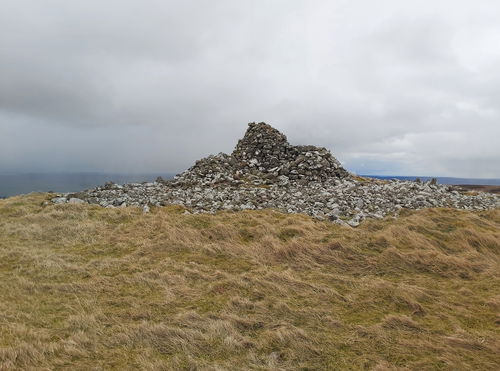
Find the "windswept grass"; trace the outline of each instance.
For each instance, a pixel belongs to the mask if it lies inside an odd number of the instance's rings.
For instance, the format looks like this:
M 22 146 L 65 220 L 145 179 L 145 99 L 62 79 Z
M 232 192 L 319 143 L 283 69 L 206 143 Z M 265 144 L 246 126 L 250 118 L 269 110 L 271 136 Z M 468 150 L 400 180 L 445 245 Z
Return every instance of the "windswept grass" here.
M 445 209 L 403 212 L 399 218 L 365 222 L 356 230 L 316 221 L 301 215 L 285 215 L 271 210 L 207 215 L 183 215 L 182 207 L 155 208 L 147 215 L 136 208 L 108 209 L 87 205 L 41 205 L 51 196 L 42 193 L 0 200 L 0 369 L 139 369 L 152 370 L 207 369 L 212 370 L 273 369 L 475 370 L 497 370 L 500 363 L 500 210 L 477 213 Z

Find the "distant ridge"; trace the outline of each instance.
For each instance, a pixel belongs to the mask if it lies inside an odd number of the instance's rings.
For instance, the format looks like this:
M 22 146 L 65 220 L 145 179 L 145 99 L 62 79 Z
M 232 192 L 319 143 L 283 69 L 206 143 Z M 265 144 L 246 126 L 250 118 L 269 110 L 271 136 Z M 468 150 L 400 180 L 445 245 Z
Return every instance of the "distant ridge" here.
M 500 179 L 490 178 L 468 178 L 446 177 L 441 177 L 419 176 L 403 176 L 381 175 L 372 175 L 364 174 L 360 176 L 375 178 L 378 179 L 395 179 L 409 181 L 413 181 L 418 178 L 424 181 L 428 181 L 434 178 L 441 184 L 458 185 L 500 185 Z

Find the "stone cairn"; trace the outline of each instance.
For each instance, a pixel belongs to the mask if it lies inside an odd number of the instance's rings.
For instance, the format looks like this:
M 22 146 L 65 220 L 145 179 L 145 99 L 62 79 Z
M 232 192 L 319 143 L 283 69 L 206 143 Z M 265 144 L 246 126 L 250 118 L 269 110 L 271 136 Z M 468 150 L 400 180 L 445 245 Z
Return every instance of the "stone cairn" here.
M 325 148 L 312 146 L 293 146 L 288 143 L 286 136 L 266 123 L 260 123 L 250 123 L 248 128 L 243 138 L 239 140 L 235 149 L 231 155 L 221 154 L 197 161 L 195 165 L 175 178 L 176 183 L 214 183 L 229 182 L 233 184 L 240 184 L 246 182 L 256 185 L 263 184 L 286 184 L 290 181 L 296 181 L 303 186 L 309 182 L 324 182 L 336 178 L 345 178 L 350 175 L 341 165 L 339 161 Z
M 108 182 L 103 186 L 72 194 L 61 194 L 51 200 L 55 203 L 88 203 L 110 208 L 117 207 L 138 206 L 148 213 L 151 206 L 180 205 L 186 207 L 186 213 L 212 213 L 222 210 L 255 210 L 271 208 L 290 213 L 303 213 L 322 220 L 326 219 L 339 224 L 355 227 L 366 218 L 382 218 L 387 215 L 396 215 L 401 208 L 419 209 L 429 207 L 448 207 L 470 210 L 482 210 L 500 207 L 498 196 L 481 192 L 474 195 L 465 193 L 446 185 L 440 185 L 435 182 L 415 182 L 392 180 L 381 180 L 356 177 L 347 172 L 327 149 L 311 146 L 294 146 L 289 144 L 284 134 L 264 123 L 250 123 L 245 135 L 237 144 L 231 155 L 222 153 L 199 160 L 192 167 L 170 180 L 159 179 L 150 183 L 133 183 L 121 185 Z

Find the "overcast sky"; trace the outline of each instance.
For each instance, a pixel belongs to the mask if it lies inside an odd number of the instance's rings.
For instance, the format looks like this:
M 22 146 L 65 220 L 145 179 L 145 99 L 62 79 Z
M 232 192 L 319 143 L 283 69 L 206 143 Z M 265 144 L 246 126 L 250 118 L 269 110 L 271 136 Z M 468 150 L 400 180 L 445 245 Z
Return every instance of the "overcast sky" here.
M 196 1 L 138 0 L 0 0 L 0 171 L 34 172 L 85 171 L 157 173 L 177 172 L 191 165 L 195 160 L 212 153 L 231 152 L 250 121 L 264 121 L 285 132 L 292 144 L 313 144 L 327 147 L 349 170 L 364 174 L 421 175 L 469 177 L 500 177 L 500 0 L 403 1 L 399 0 L 251 0 L 200 0 Z

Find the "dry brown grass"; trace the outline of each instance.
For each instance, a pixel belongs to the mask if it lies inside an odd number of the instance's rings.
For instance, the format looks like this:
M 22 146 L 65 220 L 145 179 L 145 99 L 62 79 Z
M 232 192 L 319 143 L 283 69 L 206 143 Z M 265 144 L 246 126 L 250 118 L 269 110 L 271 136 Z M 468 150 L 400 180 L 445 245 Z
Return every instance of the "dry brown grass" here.
M 0 201 L 0 369 L 140 369 L 151 370 L 206 369 L 210 370 L 277 369 L 472 370 L 497 370 L 500 363 L 499 317 L 500 307 L 500 210 L 477 213 L 444 209 L 404 211 L 399 218 L 365 222 L 356 230 L 316 221 L 301 215 L 285 215 L 271 210 L 210 215 L 183 215 L 181 207 L 155 208 L 147 215 L 136 208 L 108 209 L 87 205 L 42 205 L 48 194 L 33 194 Z

